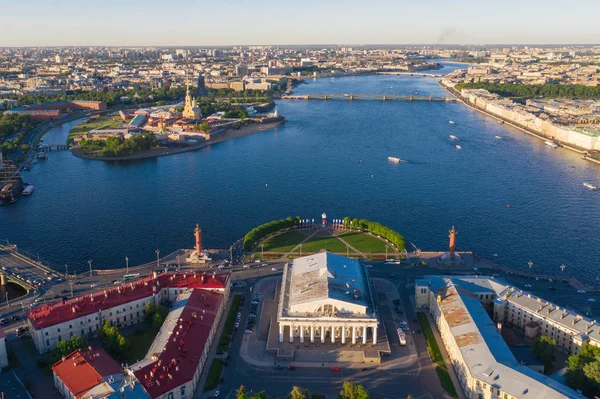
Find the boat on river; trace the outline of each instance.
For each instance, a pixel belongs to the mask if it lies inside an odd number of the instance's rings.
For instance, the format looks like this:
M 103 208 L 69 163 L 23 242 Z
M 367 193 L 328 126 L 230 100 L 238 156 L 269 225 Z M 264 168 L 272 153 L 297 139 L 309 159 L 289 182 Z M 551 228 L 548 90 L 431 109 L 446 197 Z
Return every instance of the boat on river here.
M 594 185 L 588 182 L 584 182 L 583 185 L 586 188 L 590 190 L 596 190 L 598 189 L 597 186 Z
M 496 135 L 495 138 L 499 140 L 503 139 L 502 138 L 501 136 Z
M 463 148 L 459 145 L 454 146 L 456 147 L 456 149 L 460 150 Z
M 24 196 L 28 196 L 32 194 L 34 190 L 34 186 L 33 185 L 28 183 L 24 183 L 24 188 L 22 192 L 23 197 Z
M 405 160 L 395 157 L 390 157 L 392 156 L 388 157 L 388 161 L 394 163 L 398 163 L 407 162 L 409 161 Z
M 553 148 L 557 148 L 560 146 L 554 142 L 550 140 L 546 140 L 544 144 Z
M 455 124 L 455 122 L 451 120 L 450 119 L 449 124 Z
M 450 135 L 450 137 L 449 135 L 450 139 L 454 140 L 458 140 L 458 137 L 454 135 Z

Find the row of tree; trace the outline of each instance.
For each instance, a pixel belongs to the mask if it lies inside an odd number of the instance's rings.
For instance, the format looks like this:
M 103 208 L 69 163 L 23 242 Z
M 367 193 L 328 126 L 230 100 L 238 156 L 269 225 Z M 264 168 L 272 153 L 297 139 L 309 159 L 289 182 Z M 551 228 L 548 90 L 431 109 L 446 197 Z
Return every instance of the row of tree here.
M 104 142 L 102 154 L 105 156 L 110 157 L 126 156 L 135 153 L 149 150 L 157 146 L 157 142 L 155 134 L 151 132 L 145 132 L 126 139 L 116 136 L 107 138 Z
M 484 89 L 502 96 L 509 97 L 539 97 L 562 98 L 572 98 L 595 99 L 600 98 L 600 86 L 569 85 L 561 84 L 548 84 L 538 85 L 518 84 L 492 83 L 479 82 L 475 83 L 459 83 L 454 88 L 459 91 L 464 88 L 469 89 Z
M 4 112 L 0 118 L 0 142 L 9 137 L 18 134 L 18 135 L 12 143 L 13 145 L 18 146 L 21 144 L 23 137 L 37 125 L 37 123 L 33 121 L 29 115 L 7 114 Z
M 129 348 L 129 342 L 117 326 L 112 326 L 108 320 L 105 320 L 101 329 L 98 335 L 103 344 L 103 348 L 113 357 L 122 361 Z
M 277 231 L 284 229 L 293 227 L 299 224 L 300 220 L 302 220 L 300 216 L 296 216 L 295 218 L 290 217 L 284 218 L 286 219 L 275 220 L 256 227 L 249 232 L 245 235 L 244 240 L 243 246 L 244 250 L 252 250 L 258 241 L 263 238 Z
M 114 90 L 102 89 L 98 90 L 70 92 L 58 95 L 38 94 L 29 94 L 18 97 L 16 106 L 20 106 L 30 104 L 38 104 L 55 101 L 76 100 L 81 100 L 102 101 L 111 106 L 122 103 L 138 104 L 162 101 L 171 101 L 176 100 L 185 96 L 186 88 L 165 87 L 153 89 L 147 88 L 142 88 L 129 90 L 121 89 Z M 125 97 L 128 99 L 124 101 L 120 100 Z
M 349 381 L 345 381 L 338 397 L 340 399 L 370 399 L 369 393 L 367 391 L 363 386 Z M 296 386 L 294 386 L 286 398 L 291 399 L 313 399 L 324 398 L 324 395 L 313 395 L 308 389 Z M 268 395 L 264 390 L 255 394 L 249 394 L 244 386 L 240 386 L 236 393 L 236 399 L 268 399 Z M 406 399 L 413 399 L 410 395 Z
M 372 233 L 380 236 L 388 240 L 397 247 L 398 251 L 403 251 L 405 248 L 405 242 L 403 236 L 399 233 L 392 229 L 379 223 L 363 219 L 353 218 L 346 216 L 343 220 L 344 226 L 349 227 L 355 228 L 368 231 Z

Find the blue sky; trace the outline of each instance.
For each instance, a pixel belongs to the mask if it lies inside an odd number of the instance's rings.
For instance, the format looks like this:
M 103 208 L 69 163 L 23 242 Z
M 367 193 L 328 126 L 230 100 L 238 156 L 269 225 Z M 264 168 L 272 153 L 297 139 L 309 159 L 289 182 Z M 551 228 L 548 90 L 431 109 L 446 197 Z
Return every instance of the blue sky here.
M 201 46 L 210 45 L 261 44 L 525 44 L 600 43 L 600 0 L 476 0 L 395 0 L 345 0 L 279 0 L 221 0 L 207 1 L 178 0 L 172 1 L 142 0 L 0 0 L 0 46 L 125 45 Z

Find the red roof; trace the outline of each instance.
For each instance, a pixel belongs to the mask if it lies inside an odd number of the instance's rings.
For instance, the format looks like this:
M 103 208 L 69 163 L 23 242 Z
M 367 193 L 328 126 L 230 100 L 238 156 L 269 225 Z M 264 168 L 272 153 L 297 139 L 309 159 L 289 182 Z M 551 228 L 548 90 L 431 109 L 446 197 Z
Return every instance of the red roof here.
M 134 372 L 136 377 L 151 397 L 155 398 L 193 379 L 201 355 L 205 347 L 219 308 L 223 300 L 223 293 L 200 290 L 194 290 L 191 294 L 163 350 L 157 354 L 157 360 Z
M 52 370 L 76 398 L 80 398 L 88 391 L 104 381 L 104 377 L 115 375 L 122 374 L 123 372 L 119 364 L 113 359 L 101 348 L 89 349 L 76 350 L 53 365 Z
M 205 289 L 223 289 L 228 284 L 229 274 L 225 273 L 216 275 L 192 272 L 176 274 L 161 274 L 156 277 L 150 276 L 112 288 L 79 297 L 69 300 L 51 304 L 46 304 L 35 308 L 28 312 L 27 316 L 31 324 L 36 330 L 49 327 L 117 306 L 148 297 L 166 287 L 196 288 Z

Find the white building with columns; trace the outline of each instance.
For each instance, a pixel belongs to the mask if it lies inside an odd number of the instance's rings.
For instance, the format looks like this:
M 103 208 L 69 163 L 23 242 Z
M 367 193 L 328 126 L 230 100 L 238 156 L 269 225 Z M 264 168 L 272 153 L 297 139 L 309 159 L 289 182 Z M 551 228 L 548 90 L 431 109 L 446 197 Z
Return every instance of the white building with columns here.
M 370 281 L 366 270 L 359 261 L 326 252 L 295 259 L 292 264 L 284 267 L 278 307 L 279 343 L 289 338 L 289 342 L 328 342 L 345 344 L 368 343 L 377 344 L 378 317 L 375 310 Z

